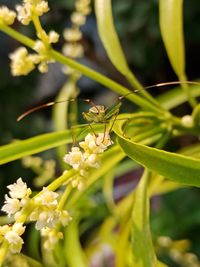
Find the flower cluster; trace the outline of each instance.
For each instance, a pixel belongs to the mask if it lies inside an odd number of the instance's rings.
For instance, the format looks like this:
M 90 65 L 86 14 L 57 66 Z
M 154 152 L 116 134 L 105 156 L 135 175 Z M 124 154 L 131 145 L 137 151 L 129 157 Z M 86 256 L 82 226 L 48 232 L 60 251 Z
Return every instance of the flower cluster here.
M 9 248 L 11 252 L 20 252 L 23 242 L 20 236 L 22 235 L 25 229 L 21 221 L 23 217 L 23 224 L 27 220 L 36 222 L 35 226 L 37 230 L 41 230 L 42 233 L 47 232 L 51 233 L 49 237 L 48 243 L 51 243 L 51 247 L 55 245 L 56 241 L 62 238 L 62 234 L 56 230 L 57 226 L 61 225 L 65 226 L 70 222 L 71 218 L 69 214 L 66 210 L 58 210 L 58 194 L 49 190 L 48 188 L 44 188 L 40 193 L 33 198 L 29 198 L 31 191 L 23 181 L 20 177 L 16 183 L 8 186 L 10 196 L 6 195 L 4 205 L 1 210 L 5 212 L 10 216 L 14 216 L 16 223 L 12 227 L 7 225 L 0 227 L 0 242 L 7 240 L 9 244 Z
M 53 62 L 50 58 L 48 54 L 48 49 L 49 49 L 42 41 L 38 40 L 37 39 L 34 46 L 34 50 L 38 53 L 36 54 L 29 54 L 27 49 L 24 47 L 20 47 L 10 54 L 11 64 L 11 71 L 14 77 L 15 76 L 26 75 L 32 71 L 38 63 L 38 68 L 41 73 L 44 73 L 48 71 L 48 64 L 49 62 Z M 50 31 L 49 35 L 48 36 L 49 44 L 57 42 L 59 38 L 59 35 L 54 31 Z
M 52 250 L 55 246 L 57 242 L 61 239 L 63 239 L 63 233 L 58 231 L 56 230 L 58 229 L 44 228 L 41 231 L 41 235 L 46 239 L 43 245 L 46 250 Z
M 5 195 L 5 201 L 1 211 L 3 211 L 7 213 L 9 217 L 13 215 L 15 216 L 15 219 L 17 219 L 19 215 L 19 211 L 24 207 L 26 206 L 30 199 L 29 198 L 29 197 L 31 194 L 32 193 L 30 188 L 27 187 L 26 183 L 23 182 L 21 178 L 19 178 L 16 183 L 13 184 L 8 186 L 9 191 L 9 195 Z
M 9 245 L 9 249 L 11 253 L 19 253 L 21 250 L 23 243 L 24 243 L 22 238 L 21 237 L 25 230 L 25 225 L 24 227 L 22 223 L 16 223 L 11 226 L 8 225 L 0 226 L 0 242 L 6 241 Z
M 65 29 L 63 34 L 65 39 L 67 43 L 63 46 L 63 53 L 67 56 L 73 58 L 80 58 L 83 56 L 84 52 L 83 47 L 80 43 L 79 41 L 80 41 L 82 37 L 82 33 L 80 30 L 80 26 L 82 26 L 86 21 L 86 16 L 90 13 L 91 9 L 90 8 L 90 4 L 91 0 L 77 0 L 75 3 L 75 10 L 72 14 L 71 17 L 72 27 L 68 29 Z M 64 67 L 63 69 L 64 73 L 69 74 L 75 73 L 72 69 L 68 67 Z
M 10 10 L 5 6 L 1 6 L 3 7 L 0 7 L 0 25 L 11 25 L 13 24 L 16 17 L 16 13 L 14 11 Z
M 86 177 L 87 177 L 91 168 L 99 168 L 100 166 L 100 159 L 99 155 L 103 153 L 113 142 L 112 142 L 108 133 L 100 133 L 96 135 L 94 134 L 88 134 L 85 138 L 85 140 L 79 143 L 80 147 L 74 147 L 73 146 L 72 151 L 65 155 L 64 160 L 67 163 L 71 165 L 73 169 L 78 171 L 78 173 L 75 177 L 72 182 L 72 186 L 74 187 L 78 186 L 78 190 L 84 190 L 86 181 Z M 81 146 L 82 150 L 80 148 Z
M 36 175 L 36 176 L 33 181 L 33 182 L 36 187 L 40 187 L 44 186 L 44 185 L 55 177 L 55 169 L 56 165 L 55 160 L 51 159 L 47 160 L 43 160 L 41 157 L 31 156 L 27 156 L 22 159 L 22 163 L 24 167 L 29 168 L 33 169 L 32 170 Z
M 34 47 L 31 47 L 38 53 L 34 54 L 29 54 L 27 49 L 24 47 L 19 48 L 10 55 L 11 63 L 11 71 L 14 76 L 26 75 L 32 71 L 36 67 L 34 66 L 38 65 L 39 72 L 44 73 L 48 71 L 48 63 L 53 61 L 52 60 L 49 55 L 49 50 L 52 44 L 58 42 L 59 38 L 59 34 L 52 30 L 47 34 L 42 28 L 39 21 L 38 17 L 41 16 L 49 10 L 47 1 L 39 0 L 24 0 L 22 5 L 16 5 L 17 14 L 17 18 L 22 24 L 27 25 L 32 21 L 36 29 L 39 40 L 36 40 Z M 0 23 L 4 23 L 8 25 L 12 24 L 15 18 L 16 14 L 15 12 L 11 11 L 6 7 L 2 7 L 0 10 Z
M 70 215 L 69 214 L 66 210 L 60 210 L 56 207 L 58 207 L 58 203 L 57 199 L 59 195 L 57 193 L 53 192 L 46 188 L 43 188 L 43 189 L 39 195 L 33 199 L 35 208 L 34 209 L 31 213 L 29 217 L 30 221 L 36 221 L 36 228 L 37 230 L 41 230 L 47 227 L 50 228 L 54 228 L 59 222 L 64 226 L 66 226 L 71 219 Z
M 41 16 L 49 11 L 49 9 L 47 1 L 39 0 L 24 0 L 22 5 L 18 5 L 17 4 L 16 9 L 18 13 L 17 18 L 22 24 L 27 25 L 30 23 L 34 15 Z

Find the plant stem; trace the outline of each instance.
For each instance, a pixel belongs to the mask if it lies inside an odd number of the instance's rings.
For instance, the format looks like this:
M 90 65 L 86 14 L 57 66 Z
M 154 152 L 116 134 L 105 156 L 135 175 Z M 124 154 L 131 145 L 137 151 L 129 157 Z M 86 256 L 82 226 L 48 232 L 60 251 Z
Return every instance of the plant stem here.
M 43 29 L 42 27 L 38 16 L 34 14 L 32 17 L 32 20 L 37 33 L 38 38 L 40 38 L 42 40 L 46 47 L 49 47 L 50 46 L 47 34 L 46 33 Z
M 4 241 L 1 246 L 0 249 L 0 267 L 1 267 L 6 256 L 9 246 L 8 241 L 4 240 Z
M 115 82 L 109 78 L 75 61 L 71 59 L 64 56 L 58 52 L 54 50 L 50 50 L 49 54 L 52 58 L 61 63 L 65 65 L 67 65 L 79 71 L 85 75 L 102 84 L 116 92 L 121 95 L 123 95 L 128 99 L 133 102 L 137 105 L 145 109 L 147 109 L 151 110 L 155 112 L 163 113 L 163 110 L 162 110 L 148 101 L 133 93 L 130 90 L 123 86 Z
M 66 181 L 73 177 L 75 175 L 76 171 L 72 169 L 70 169 L 70 170 L 65 173 L 65 172 L 59 177 L 49 185 L 47 187 L 50 191 L 54 191 L 56 190 L 65 183 L 66 183 Z
M 127 73 L 126 77 L 129 82 L 133 87 L 133 88 L 138 90 L 138 94 L 139 93 L 143 96 L 153 104 L 157 106 L 158 107 L 163 109 L 163 108 L 158 101 L 151 96 L 145 89 L 142 85 L 137 79 L 134 74 L 131 71 Z
M 64 193 L 62 195 L 58 205 L 58 209 L 61 210 L 63 209 L 68 197 L 69 197 L 70 192 L 71 194 L 72 186 L 71 185 L 67 185 L 67 186 Z
M 34 41 L 30 38 L 18 32 L 10 27 L 6 25 L 1 25 L 0 28 L 1 32 L 2 31 L 14 39 L 33 49 L 35 42 L 36 41 Z
M 130 90 L 107 77 L 71 59 L 64 56 L 60 53 L 52 49 L 50 50 L 49 51 L 49 56 L 59 62 L 65 65 L 67 65 L 79 71 L 83 74 L 111 89 L 121 95 L 123 95 L 128 99 L 137 105 L 144 109 L 148 109 L 157 113 L 164 113 L 165 111 L 159 107 L 158 107 L 150 102 L 131 92 Z M 10 27 L 5 25 L 4 25 L 0 27 L 0 28 L 3 32 L 27 46 L 33 49 L 35 42 L 31 39 L 16 31 Z
M 196 100 L 191 93 L 188 86 L 187 82 L 187 78 L 184 76 L 180 76 L 182 77 L 179 77 L 180 82 L 182 82 L 181 85 L 181 86 L 187 97 L 188 101 L 192 108 L 193 108 L 197 105 L 197 101 Z

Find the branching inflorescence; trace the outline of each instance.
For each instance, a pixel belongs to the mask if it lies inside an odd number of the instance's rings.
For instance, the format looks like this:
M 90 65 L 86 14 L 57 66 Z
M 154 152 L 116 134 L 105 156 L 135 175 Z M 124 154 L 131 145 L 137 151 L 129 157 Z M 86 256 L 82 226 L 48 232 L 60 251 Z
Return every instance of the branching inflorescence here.
M 101 167 L 101 160 L 107 160 L 103 169 L 103 175 L 109 177 L 109 183 L 105 182 L 104 189 L 106 198 L 111 202 L 107 205 L 112 207 L 114 216 L 103 225 L 99 235 L 99 241 L 102 237 L 107 240 L 119 230 L 119 239 L 114 237 L 114 241 L 118 240 L 119 248 L 112 244 L 119 260 L 119 266 L 136 266 L 142 262 L 142 266 L 161 266 L 157 260 L 153 249 L 151 235 L 149 227 L 149 197 L 154 194 L 161 194 L 179 187 L 178 182 L 199 186 L 199 163 L 197 159 L 161 150 L 173 135 L 177 137 L 186 134 L 193 134 L 199 136 L 199 106 L 198 104 L 191 115 L 186 115 L 181 118 L 175 117 L 168 109 L 175 107 L 176 101 L 180 104 L 188 99 L 195 107 L 196 101 L 189 93 L 179 99 L 173 99 L 168 96 L 160 102 L 153 98 L 137 80 L 130 70 L 121 50 L 112 22 L 111 4 L 109 0 L 95 1 L 95 5 L 101 11 L 97 17 L 97 22 L 105 14 L 105 20 L 103 24 L 100 23 L 100 35 L 103 35 L 105 22 L 109 24 L 109 33 L 112 37 L 106 32 L 103 42 L 105 48 L 114 65 L 125 77 L 139 94 L 135 94 L 130 90 L 107 77 L 75 61 L 84 56 L 84 48 L 81 42 L 82 36 L 81 27 L 86 21 L 86 16 L 91 13 L 90 0 L 75 0 L 75 10 L 70 17 L 71 27 L 64 30 L 63 35 L 65 42 L 62 49 L 62 54 L 53 49 L 53 45 L 59 41 L 60 35 L 53 30 L 47 33 L 43 28 L 40 22 L 40 17 L 49 11 L 48 1 L 42 0 L 23 0 L 21 5 L 16 5 L 16 11 L 9 10 L 6 6 L 0 6 L 0 30 L 14 38 L 26 46 L 19 47 L 9 56 L 11 60 L 11 72 L 13 76 L 27 75 L 37 67 L 41 73 L 47 72 L 49 63 L 56 61 L 64 65 L 62 69 L 68 78 L 59 95 L 57 101 L 42 105 L 22 114 L 21 118 L 45 106 L 51 106 L 56 103 L 65 102 L 64 99 L 74 99 L 77 95 L 77 82 L 83 73 L 131 101 L 142 109 L 132 114 L 125 114 L 119 115 L 120 103 L 107 108 L 101 105 L 95 106 L 91 100 L 84 101 L 93 104 L 88 113 L 83 112 L 83 116 L 90 124 L 90 133 L 66 154 L 66 145 L 61 156 L 64 173 L 59 178 L 53 179 L 56 173 L 55 162 L 50 161 L 45 164 L 38 158 L 27 158 L 23 160 L 25 166 L 34 168 L 40 179 L 35 185 L 45 186 L 36 195 L 20 178 L 13 184 L 7 186 L 9 192 L 5 196 L 4 204 L 1 210 L 7 215 L 7 224 L 0 226 L 0 267 L 8 255 L 20 253 L 24 242 L 22 236 L 28 223 L 32 222 L 43 238 L 43 248 L 48 251 L 55 249 L 70 227 L 74 227 L 81 216 L 77 215 L 79 208 L 73 206 L 90 184 L 94 175 L 96 180 L 102 175 L 101 170 L 94 172 Z M 108 191 L 111 187 L 113 171 L 109 172 L 111 167 L 116 166 L 126 155 L 142 165 L 146 168 L 136 190 L 124 198 L 126 205 L 122 202 L 115 204 L 111 196 L 113 190 Z M 69 140 L 60 142 L 60 135 L 46 136 L 42 139 L 45 144 L 40 145 L 39 152 L 46 149 L 73 142 L 72 134 L 61 118 L 62 126 L 55 130 L 66 130 L 61 136 Z M 10 26 L 14 23 L 16 18 L 21 23 L 26 26 L 33 23 L 36 33 L 36 41 L 18 32 Z M 39 151 L 34 150 L 35 140 L 30 140 L 28 149 L 16 145 L 15 149 L 16 159 L 21 158 L 20 147 L 23 151 L 23 156 L 31 155 Z M 118 145 L 105 152 L 113 143 L 110 133 L 113 129 L 118 137 Z M 96 124 L 104 124 L 104 132 L 97 132 L 92 126 Z M 181 75 L 180 81 L 187 92 L 185 75 Z M 78 240 L 72 240 L 72 247 L 79 247 Z M 76 119 L 72 118 L 68 125 L 72 126 L 76 124 Z M 9 162 L 9 154 L 5 148 L 4 155 L 8 157 L 5 162 Z M 164 181 L 166 177 L 176 182 L 175 186 L 169 181 Z M 132 138 L 125 137 L 125 130 L 130 133 Z M 106 126 L 108 122 L 112 122 L 109 131 Z M 127 265 L 127 256 L 133 261 Z M 133 245 L 132 257 L 129 253 Z M 194 97 L 198 96 L 199 93 L 195 93 Z M 83 263 L 76 266 L 85 266 Z M 27 49 L 33 49 L 32 53 Z M 171 85 L 179 83 L 171 82 Z M 72 101 L 66 101 L 67 105 Z M 73 236 L 77 237 L 77 231 Z M 124 253 L 126 247 L 128 252 Z M 174 3 L 179 1 L 169 1 Z M 164 3 L 169 2 L 160 0 Z M 155 145 L 155 148 L 149 147 Z

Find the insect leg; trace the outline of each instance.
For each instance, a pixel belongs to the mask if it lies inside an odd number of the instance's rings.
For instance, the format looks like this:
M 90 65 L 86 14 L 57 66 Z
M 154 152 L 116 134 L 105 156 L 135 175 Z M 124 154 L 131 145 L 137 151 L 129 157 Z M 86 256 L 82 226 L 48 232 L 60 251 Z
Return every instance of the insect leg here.
M 102 141 L 102 144 L 104 142 L 106 133 L 106 121 L 104 124 L 104 133 Z
M 80 134 L 81 136 L 86 130 L 87 132 L 88 126 L 88 124 L 83 124 L 85 125 L 75 125 L 70 127 L 72 134 L 72 142 L 73 140 L 72 145 L 72 147 L 74 147 L 76 143 L 76 142 L 79 138 Z M 83 130 L 76 134 L 75 134 L 74 130 L 77 128 L 83 128 L 81 127 L 85 127 Z
M 120 109 L 116 110 L 116 115 L 115 113 L 113 121 L 109 130 L 109 135 L 111 132 L 113 127 L 115 122 L 116 122 L 117 117 L 119 114 L 119 110 Z
M 90 122 L 88 125 L 90 128 L 95 137 L 99 136 L 95 133 L 95 132 Z

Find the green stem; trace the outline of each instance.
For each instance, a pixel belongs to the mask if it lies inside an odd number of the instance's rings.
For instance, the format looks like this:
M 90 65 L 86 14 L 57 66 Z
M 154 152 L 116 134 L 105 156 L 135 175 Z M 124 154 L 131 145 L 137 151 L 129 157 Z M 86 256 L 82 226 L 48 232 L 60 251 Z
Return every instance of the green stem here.
M 58 204 L 58 209 L 61 210 L 62 210 L 65 204 L 70 193 L 71 193 L 72 187 L 71 185 L 67 185 L 67 186 L 64 193 L 63 193 L 61 198 Z
M 0 28 L 1 32 L 2 31 L 14 39 L 33 49 L 35 44 L 35 41 L 34 41 L 28 37 L 18 32 L 10 27 L 6 25 L 1 25 Z
M 3 263 L 7 253 L 9 246 L 8 241 L 4 240 L 4 241 L 0 248 L 0 267 L 1 267 Z
M 188 101 L 190 104 L 193 109 L 197 104 L 197 101 L 196 100 L 191 93 L 191 90 L 190 92 L 189 87 L 187 83 L 187 79 L 186 76 L 182 76 L 180 77 L 179 78 L 179 79 L 181 83 L 182 81 L 181 86 L 187 97 Z
M 67 65 L 79 71 L 83 74 L 89 77 L 107 87 L 111 89 L 121 95 L 123 95 L 128 99 L 134 103 L 142 108 L 147 109 L 148 109 L 157 113 L 162 113 L 164 112 L 161 108 L 154 105 L 150 102 L 131 92 L 130 90 L 123 86 L 117 83 L 103 75 L 71 59 L 64 56 L 60 53 L 52 49 L 52 50 L 49 51 L 49 56 L 59 62 L 65 65 Z M 27 46 L 33 49 L 35 42 L 31 39 L 19 33 L 8 26 L 5 25 L 0 27 L 0 31 L 1 30 L 13 38 L 17 40 Z
M 72 169 L 68 171 L 59 177 L 49 185 L 47 187 L 49 190 L 54 191 L 64 184 L 68 180 L 73 176 L 75 175 L 76 171 Z
M 151 110 L 155 112 L 163 113 L 163 110 L 162 110 L 148 101 L 135 94 L 133 94 L 130 90 L 123 86 L 115 82 L 109 78 L 75 61 L 71 59 L 64 56 L 58 52 L 52 49 L 49 53 L 52 58 L 61 63 L 65 65 L 67 65 L 77 70 L 96 81 L 109 88 L 121 95 L 123 95 L 128 99 L 133 102 L 137 105 L 145 109 L 147 109 Z
M 42 40 L 46 47 L 49 47 L 50 46 L 49 43 L 48 37 L 46 33 L 43 29 L 42 27 L 38 16 L 34 14 L 32 17 L 32 20 L 37 33 L 38 38 L 40 38 Z
M 126 77 L 129 82 L 133 87 L 134 88 L 138 90 L 138 94 L 139 93 L 143 96 L 153 104 L 162 109 L 163 109 L 163 108 L 158 101 L 151 96 L 145 89 L 142 85 L 137 79 L 134 74 L 131 71 L 127 73 Z

